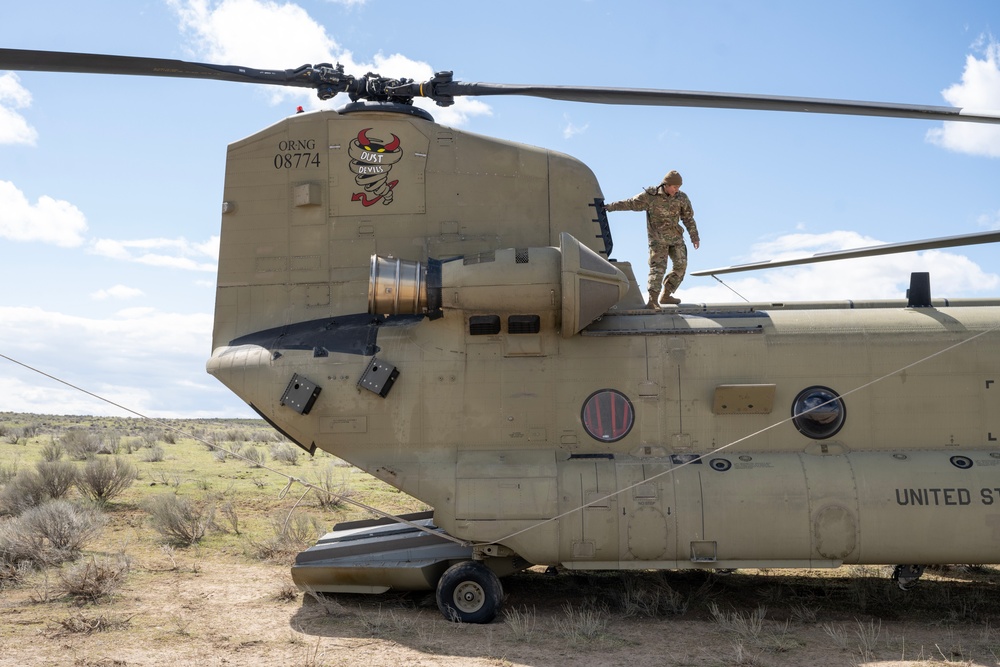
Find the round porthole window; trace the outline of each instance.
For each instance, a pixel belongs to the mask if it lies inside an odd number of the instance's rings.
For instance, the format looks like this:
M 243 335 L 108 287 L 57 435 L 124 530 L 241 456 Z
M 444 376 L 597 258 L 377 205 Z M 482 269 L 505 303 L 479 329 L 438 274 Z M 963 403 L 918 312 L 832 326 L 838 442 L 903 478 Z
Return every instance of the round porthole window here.
M 603 389 L 595 392 L 588 397 L 584 403 L 581 416 L 584 428 L 589 435 L 597 440 L 604 442 L 613 442 L 624 438 L 630 431 L 634 423 L 634 412 L 633 405 L 625 395 L 618 391 L 611 389 Z
M 843 401 L 835 391 L 829 388 L 820 386 L 813 386 L 801 391 L 794 400 L 792 408 L 792 414 L 793 422 L 798 431 L 809 438 L 818 439 L 825 439 L 833 436 L 840 430 L 846 419 L 846 407 Z

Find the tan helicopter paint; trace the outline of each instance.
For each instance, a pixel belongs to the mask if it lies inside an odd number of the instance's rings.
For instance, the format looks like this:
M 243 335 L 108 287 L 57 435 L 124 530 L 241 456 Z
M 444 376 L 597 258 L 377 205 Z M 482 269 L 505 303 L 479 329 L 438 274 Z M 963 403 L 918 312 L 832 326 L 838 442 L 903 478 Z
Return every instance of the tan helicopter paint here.
M 629 264 L 605 261 L 594 201 L 603 195 L 589 168 L 562 154 L 473 135 L 400 113 L 364 111 L 341 115 L 331 112 L 297 115 L 229 147 L 214 342 L 208 370 L 304 447 L 328 450 L 434 507 L 436 524 L 455 537 L 506 548 L 481 547 L 479 556 L 515 553 L 528 562 L 579 568 L 834 566 L 844 563 L 1000 563 L 1000 361 L 997 302 L 914 308 L 898 303 L 752 305 L 643 311 Z M 366 352 L 284 345 L 301 322 L 318 322 L 303 340 L 320 341 L 347 316 L 367 314 L 371 297 L 396 298 L 386 282 L 372 283 L 372 256 L 406 262 L 415 276 L 435 258 L 442 264 L 440 317 L 393 315 L 377 331 L 377 348 Z M 807 438 L 789 419 L 798 392 L 815 385 L 840 395 L 847 417 L 834 436 Z M 366 206 L 349 153 L 361 135 L 396 152 L 387 176 L 393 198 Z M 591 438 L 584 426 L 584 404 L 600 390 L 616 390 L 628 399 L 634 423 L 621 439 Z M 312 409 L 302 412 L 282 402 L 296 376 L 321 388 Z M 400 373 L 384 397 L 364 385 L 372 356 Z M 514 333 L 510 316 L 537 316 L 539 333 Z M 471 317 L 495 317 L 498 331 L 474 332 Z

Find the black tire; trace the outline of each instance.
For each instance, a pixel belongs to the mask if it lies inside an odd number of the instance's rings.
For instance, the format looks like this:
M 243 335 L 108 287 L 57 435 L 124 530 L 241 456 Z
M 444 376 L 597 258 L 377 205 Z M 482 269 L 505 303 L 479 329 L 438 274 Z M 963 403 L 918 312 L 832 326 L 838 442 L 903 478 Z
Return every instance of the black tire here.
M 444 572 L 438 582 L 436 590 L 436 598 L 439 609 L 446 619 L 454 622 L 486 624 L 492 621 L 500 610 L 503 598 L 502 586 L 496 574 L 482 563 L 475 561 L 465 561 L 454 565 Z

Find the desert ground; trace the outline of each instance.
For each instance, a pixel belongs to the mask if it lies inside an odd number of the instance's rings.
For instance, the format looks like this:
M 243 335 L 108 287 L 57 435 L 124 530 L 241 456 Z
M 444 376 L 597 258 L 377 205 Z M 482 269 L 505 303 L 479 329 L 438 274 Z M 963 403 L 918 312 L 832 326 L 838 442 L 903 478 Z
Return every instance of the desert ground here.
M 262 422 L 213 420 L 154 422 L 137 420 L 0 413 L 0 604 L 0 665 L 195 665 L 533 666 L 563 665 L 626 666 L 810 666 L 1000 665 L 1000 570 L 973 564 L 930 570 L 910 591 L 899 590 L 884 568 L 854 566 L 828 571 L 547 572 L 539 567 L 504 579 L 505 607 L 496 621 L 487 625 L 452 624 L 439 614 L 432 593 L 311 596 L 295 589 L 289 571 L 294 555 L 339 521 L 365 517 L 364 511 L 336 500 L 341 495 L 397 513 L 427 508 L 334 458 L 290 450 Z M 63 498 L 96 522 L 86 541 L 53 557 L 49 543 L 30 543 L 38 557 L 22 557 L 26 510 L 20 500 L 40 461 L 69 461 L 82 472 L 89 462 L 115 459 L 134 465 L 136 478 L 116 495 L 95 501 L 85 483 L 67 488 Z M 174 517 L 180 525 L 165 525 L 160 500 L 169 496 L 184 510 Z M 288 482 L 288 476 L 309 480 L 328 495 Z

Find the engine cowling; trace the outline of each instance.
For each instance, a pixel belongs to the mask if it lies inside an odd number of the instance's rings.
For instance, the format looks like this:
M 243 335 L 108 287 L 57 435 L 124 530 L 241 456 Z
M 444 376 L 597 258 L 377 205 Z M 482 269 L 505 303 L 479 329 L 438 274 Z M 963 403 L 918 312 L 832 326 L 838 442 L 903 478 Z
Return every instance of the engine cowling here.
M 563 337 L 569 337 L 577 333 L 621 300 L 628 291 L 628 280 L 624 273 L 568 233 L 561 233 L 559 247 L 507 248 L 488 253 L 445 261 L 431 259 L 426 264 L 416 261 L 372 255 L 369 291 L 369 313 L 374 314 L 424 314 L 432 316 L 450 310 L 503 313 L 553 312 L 558 315 Z

